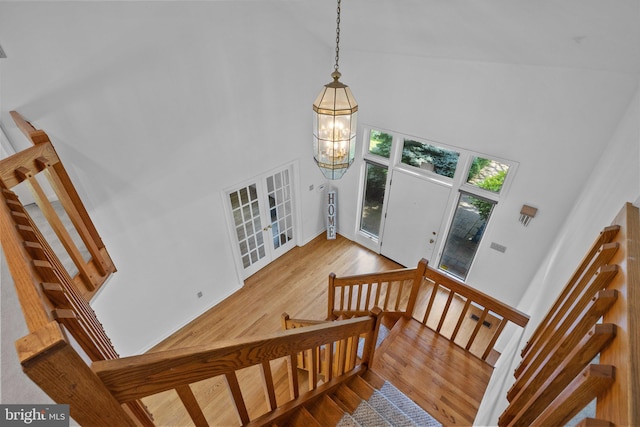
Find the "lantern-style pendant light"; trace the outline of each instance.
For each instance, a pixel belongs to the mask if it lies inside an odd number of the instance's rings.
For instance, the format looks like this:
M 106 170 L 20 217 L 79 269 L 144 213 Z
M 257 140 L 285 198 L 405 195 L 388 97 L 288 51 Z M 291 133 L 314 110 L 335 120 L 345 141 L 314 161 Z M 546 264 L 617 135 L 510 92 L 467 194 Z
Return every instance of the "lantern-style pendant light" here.
M 313 141 L 314 159 L 326 178 L 333 180 L 341 178 L 353 162 L 355 155 L 357 115 L 358 106 L 348 86 L 338 81 L 342 74 L 338 71 L 340 30 L 340 9 L 341 1 L 337 0 L 337 9 L 336 50 L 334 70 L 332 74 L 333 81 L 325 85 L 313 104 L 314 115 L 313 134 Z

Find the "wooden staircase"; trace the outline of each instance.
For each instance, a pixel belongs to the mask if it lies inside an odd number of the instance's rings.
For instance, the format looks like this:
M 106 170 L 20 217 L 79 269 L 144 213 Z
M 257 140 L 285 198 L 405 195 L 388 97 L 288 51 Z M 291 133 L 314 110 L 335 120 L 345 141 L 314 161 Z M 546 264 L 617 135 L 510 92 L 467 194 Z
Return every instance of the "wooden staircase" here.
M 493 371 L 493 366 L 477 356 L 470 357 L 469 352 L 415 319 L 407 317 L 382 316 L 381 332 L 378 337 L 374 358 L 368 369 L 361 376 L 367 379 L 374 388 L 380 388 L 385 381 L 390 381 L 401 392 L 408 396 L 442 425 L 459 426 L 472 425 L 476 414 Z M 286 313 L 282 317 L 282 327 L 292 329 L 327 323 L 327 321 L 319 321 L 292 319 Z M 300 353 L 298 357 L 298 367 L 306 377 L 311 378 L 308 354 Z M 319 365 L 318 380 L 322 382 L 326 375 L 326 368 L 322 366 L 323 357 L 319 356 Z M 371 394 L 356 393 L 367 401 Z M 352 413 L 354 408 L 343 408 L 342 413 Z M 342 314 L 337 320 L 342 320 Z
M 397 391 L 384 379 L 370 369 L 343 383 L 330 392 L 322 394 L 312 401 L 299 408 L 291 414 L 270 424 L 275 427 L 303 427 L 316 426 L 320 427 L 335 426 L 346 427 L 351 426 L 355 427 L 382 426 L 424 427 L 441 425 L 405 396 L 399 399 Z M 390 396 L 383 394 L 385 389 L 391 388 L 392 392 Z
M 232 413 L 221 425 L 277 426 L 344 425 L 347 413 L 354 418 L 362 403 L 382 389 L 386 378 L 444 425 L 471 425 L 476 412 L 455 405 L 460 399 L 480 401 L 498 355 L 495 346 L 506 326 L 526 327 L 528 316 L 477 290 L 428 267 L 426 259 L 413 268 L 344 277 L 329 274 L 327 320 L 303 321 L 285 318 L 283 330 L 185 348 L 175 348 L 120 359 L 87 300 L 116 270 L 47 135 L 12 111 L 12 117 L 34 146 L 0 161 L 0 239 L 30 334 L 15 343 L 24 372 L 57 403 L 69 404 L 73 420 L 84 426 L 125 426 L 156 425 L 143 400 L 164 393 L 176 393 L 175 402 L 196 426 L 220 425 L 225 411 Z M 541 408 L 548 411 L 549 419 L 562 419 L 573 411 L 576 400 L 583 404 L 582 391 L 594 392 L 587 381 L 565 384 L 541 382 L 538 366 L 544 366 L 545 378 L 555 378 L 554 370 L 566 362 L 564 350 L 582 336 L 583 328 L 574 326 L 575 317 L 587 308 L 593 293 L 601 294 L 604 267 L 573 283 L 594 283 L 578 300 L 570 296 L 585 287 L 571 285 L 525 349 L 514 389 L 507 395 L 512 403 L 500 420 L 500 425 L 528 425 Z M 599 420 L 613 420 L 616 425 L 640 425 L 638 414 L 640 390 L 638 326 L 640 253 L 640 217 L 627 205 L 628 214 L 615 243 L 620 246 L 611 261 L 617 273 L 608 288 L 618 294 L 604 318 L 618 328 L 611 345 L 597 348 L 603 361 L 616 370 L 607 376 L 603 400 L 598 402 Z M 72 277 L 11 188 L 26 181 L 79 271 Z M 35 175 L 44 173 L 90 253 L 88 262 L 80 257 L 74 242 L 61 227 L 56 213 L 44 196 Z M 214 392 L 226 394 L 229 403 L 208 408 Z M 392 330 L 380 346 L 376 345 L 383 324 Z M 554 348 L 551 361 L 538 364 L 537 355 L 546 356 Z M 589 259 L 612 248 L 595 246 Z M 577 357 L 580 363 L 569 360 L 572 368 L 588 362 Z M 246 383 L 250 383 L 252 396 L 247 396 Z
M 198 395 L 204 382 L 222 379 L 220 390 L 229 395 L 233 421 L 224 421 L 225 425 L 267 425 L 307 415 L 305 411 L 320 417 L 317 401 L 327 395 L 345 410 L 353 407 L 349 388 L 361 381 L 355 378 L 369 371 L 375 356 L 377 336 L 383 323 L 392 324 L 402 318 L 413 319 L 425 329 L 433 328 L 438 340 L 486 363 L 500 334 L 508 322 L 524 327 L 529 317 L 496 300 L 429 268 L 425 259 L 415 268 L 345 277 L 329 276 L 327 320 L 344 319 L 249 337 L 119 358 L 86 298 L 103 285 L 116 270 L 46 133 L 36 129 L 16 112 L 11 113 L 18 126 L 34 145 L 30 148 L 0 161 L 0 221 L 2 245 L 29 331 L 16 345 L 24 372 L 56 402 L 69 404 L 71 416 L 83 426 L 154 425 L 153 417 L 146 409 L 143 398 L 173 391 L 195 426 L 207 426 L 213 418 L 218 426 L 221 418 L 207 412 Z M 79 271 L 73 278 L 12 189 L 23 181 L 29 185 L 39 205 Z M 37 179 L 39 173 L 47 176 L 62 206 L 90 253 L 90 259 L 85 262 L 74 242 L 60 225 L 58 214 L 45 197 Z M 262 396 L 245 397 L 247 383 L 262 385 Z M 486 317 L 495 320 L 495 326 L 484 340 L 481 325 Z M 300 381 L 299 365 L 307 375 L 307 381 Z M 470 321 L 468 316 L 477 312 L 480 322 Z

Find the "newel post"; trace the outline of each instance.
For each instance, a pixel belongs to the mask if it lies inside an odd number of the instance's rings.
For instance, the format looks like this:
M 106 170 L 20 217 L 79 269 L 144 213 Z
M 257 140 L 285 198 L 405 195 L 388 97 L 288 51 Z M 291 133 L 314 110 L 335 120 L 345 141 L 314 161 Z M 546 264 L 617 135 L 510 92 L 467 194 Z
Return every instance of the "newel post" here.
M 336 274 L 332 272 L 329 276 L 328 285 L 328 307 L 327 320 L 335 320 L 336 317 L 333 312 L 334 308 L 335 300 L 335 287 L 334 283 L 335 283 Z
M 56 321 L 51 321 L 43 327 L 20 339 L 15 343 L 19 358 L 25 373 L 33 381 L 50 397 L 58 404 L 70 404 L 70 416 L 82 426 L 134 426 L 138 425 L 133 419 L 129 417 L 124 409 L 108 390 L 99 378 L 90 368 L 67 340 L 62 327 Z
M 428 260 L 422 258 L 419 262 L 415 271 L 411 292 L 407 306 L 406 313 L 405 311 L 404 316 L 408 318 L 412 317 L 415 306 L 422 281 L 424 277 L 428 264 Z
M 370 367 L 373 360 L 378 334 L 381 324 L 383 315 L 383 311 L 379 307 L 375 307 L 370 310 L 370 316 L 374 319 L 374 323 L 373 330 L 369 331 L 365 340 L 365 344 L 363 350 L 362 360 L 362 364 Z

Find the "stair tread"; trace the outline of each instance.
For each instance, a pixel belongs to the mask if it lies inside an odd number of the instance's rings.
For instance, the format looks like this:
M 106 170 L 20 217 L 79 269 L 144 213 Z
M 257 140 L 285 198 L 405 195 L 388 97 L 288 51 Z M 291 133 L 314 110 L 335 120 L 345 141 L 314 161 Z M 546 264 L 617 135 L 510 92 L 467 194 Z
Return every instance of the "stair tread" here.
M 362 401 L 362 399 L 355 392 L 345 385 L 338 387 L 338 389 L 334 392 L 333 396 L 338 404 L 342 406 L 348 413 L 353 413 L 357 408 Z
M 362 401 L 361 403 L 351 415 L 358 423 L 364 426 L 379 427 L 392 427 L 392 425 L 374 408 L 366 401 Z
M 300 407 L 292 416 L 287 422 L 286 426 L 295 427 L 322 427 L 322 426 L 305 407 Z
M 407 417 L 413 421 L 416 425 L 424 427 L 440 426 L 442 425 L 416 403 L 389 382 L 385 382 L 386 383 L 381 387 L 380 392 L 384 397 L 401 411 Z
M 371 369 L 381 377 L 392 381 L 394 386 L 408 396 L 422 408 L 428 408 L 434 411 L 432 415 L 443 424 L 464 426 L 472 425 L 493 370 L 489 364 L 476 357 L 472 356 L 461 347 L 455 344 L 415 319 L 400 319 L 391 331 L 388 337 L 376 351 Z
M 328 426 L 337 425 L 344 416 L 345 413 L 336 402 L 326 395 L 306 407 L 311 414 L 321 425 Z
M 386 381 L 386 380 L 379 375 L 371 369 L 369 369 L 363 373 L 362 376 L 363 379 L 374 388 L 379 389 L 383 386 Z
M 398 335 L 402 334 L 403 328 L 410 320 L 406 318 L 401 317 L 393 326 L 388 332 L 386 337 L 380 344 L 376 350 L 376 354 L 384 354 L 387 350 L 387 349 Z
M 336 427 L 363 427 L 349 414 L 345 413 L 343 417 L 336 425 Z
M 348 384 L 349 388 L 357 394 L 361 399 L 365 400 L 369 400 L 374 393 L 375 390 L 373 386 L 371 385 L 360 376 L 355 376 Z

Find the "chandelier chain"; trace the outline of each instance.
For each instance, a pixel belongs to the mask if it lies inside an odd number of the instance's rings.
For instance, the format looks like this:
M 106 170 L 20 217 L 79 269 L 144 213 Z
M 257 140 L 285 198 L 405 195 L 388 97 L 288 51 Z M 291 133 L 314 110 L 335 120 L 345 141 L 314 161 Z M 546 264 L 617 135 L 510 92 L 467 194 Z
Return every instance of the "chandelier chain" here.
M 340 20 L 341 4 L 341 0 L 337 0 L 337 13 L 336 26 L 337 24 L 336 31 L 336 46 L 335 53 L 336 51 L 334 70 L 338 72 L 339 64 L 338 66 L 339 58 L 339 52 L 340 30 Z

